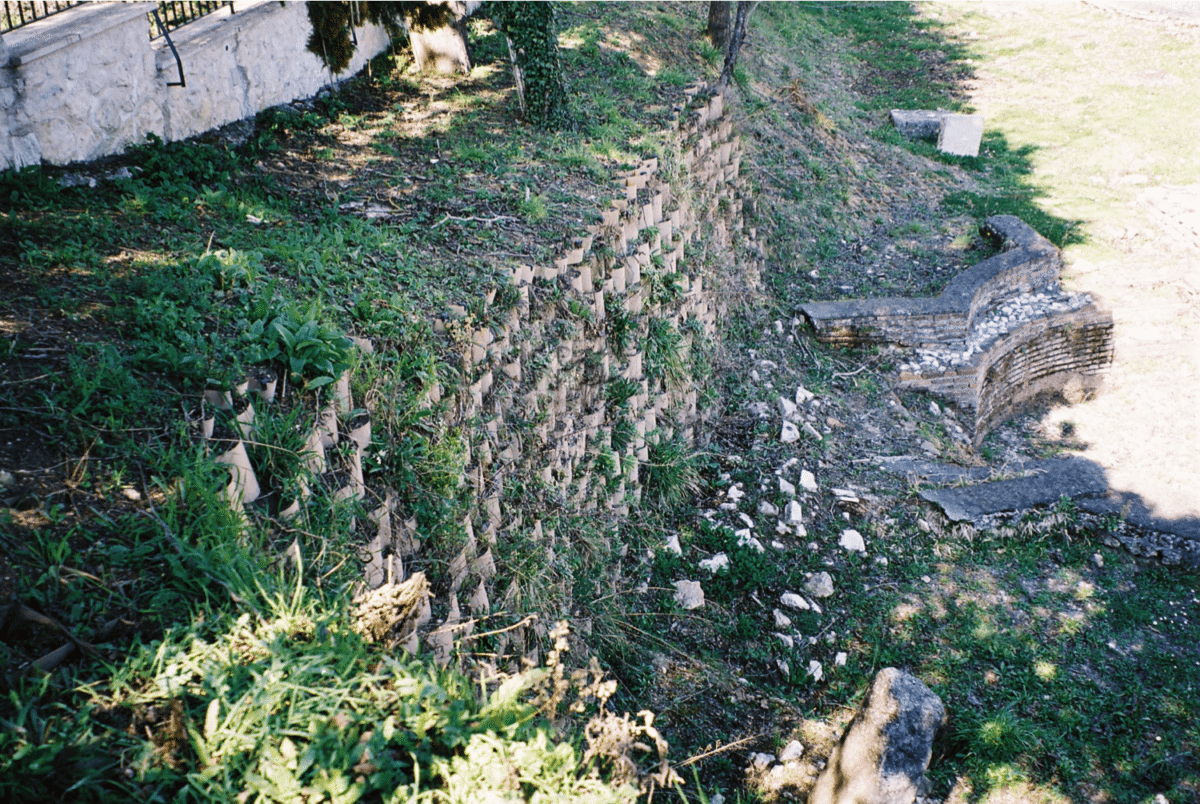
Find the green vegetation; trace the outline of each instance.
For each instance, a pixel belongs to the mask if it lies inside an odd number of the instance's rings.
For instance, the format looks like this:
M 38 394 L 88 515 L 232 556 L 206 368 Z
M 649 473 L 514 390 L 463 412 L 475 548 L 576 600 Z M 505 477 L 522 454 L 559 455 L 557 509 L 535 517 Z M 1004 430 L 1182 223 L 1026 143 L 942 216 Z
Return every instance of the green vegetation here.
M 906 4 L 762 4 L 729 101 L 747 153 L 742 164 L 756 197 L 746 216 L 769 254 L 763 294 L 749 293 L 737 277 L 717 293 L 751 297 L 722 320 L 718 342 L 694 318 L 676 325 L 652 308 L 679 300 L 680 276 L 655 263 L 642 273 L 647 310 L 635 317 L 608 294 L 603 323 L 551 282 L 534 281 L 529 294 L 557 310 L 554 333 L 603 338 L 616 356 L 641 351 L 652 387 L 695 388 L 710 405 L 700 445 L 652 431 L 641 459 L 629 404 L 643 386 L 591 364 L 612 431 L 608 446 L 584 457 L 610 495 L 636 470 L 642 499 L 621 519 L 574 507 L 574 489 L 513 473 L 495 490 L 513 524 L 495 544 L 492 614 L 475 619 L 447 669 L 360 634 L 355 597 L 365 558 L 361 524 L 375 501 L 337 500 L 334 485 L 305 472 L 305 439 L 337 376 L 353 364 L 353 404 L 371 406 L 372 439 L 363 456 L 368 485 L 394 492 L 393 527 L 413 522 L 422 552 L 405 560 L 445 599 L 473 490 L 467 471 L 484 422 L 448 425 L 448 397 L 477 378 L 463 365 L 471 330 L 497 322 L 522 300 L 508 280 L 513 264 L 548 264 L 616 194 L 610 175 L 652 156 L 674 170 L 661 130 L 693 80 L 713 74 L 721 59 L 702 39 L 699 6 L 583 4 L 562 8 L 561 58 L 576 129 L 518 126 L 503 36 L 485 20 L 470 23 L 477 69 L 459 82 L 429 83 L 386 58 L 335 94 L 261 114 L 244 141 L 151 142 L 127 156 L 132 178 L 61 188 L 56 168 L 32 169 L 0 178 L 0 360 L 19 380 L 0 379 L 0 429 L 39 446 L 2 454 L 31 468 L 0 490 L 1 610 L 0 790 L 6 801 L 480 801 L 492 794 L 518 800 L 627 801 L 673 782 L 664 750 L 696 771 L 681 795 L 767 800 L 799 792 L 746 772 L 746 751 L 773 751 L 797 737 L 815 761 L 831 740 L 814 723 L 841 725 L 882 666 L 912 670 L 943 698 L 952 719 L 934 749 L 934 794 L 984 802 L 992 794 L 1045 800 L 1189 801 L 1200 786 L 1198 576 L 1132 559 L 1107 545 L 1119 522 L 1086 517 L 1067 504 L 981 531 L 934 516 L 905 480 L 884 476 L 869 458 L 930 443 L 944 456 L 999 466 L 1012 448 L 1009 429 L 973 452 L 921 396 L 888 391 L 886 352 L 822 348 L 791 320 L 797 299 L 936 292 L 961 267 L 991 252 L 974 234 L 979 219 L 1001 211 L 1020 215 L 1060 245 L 1079 241 L 1082 227 L 1044 211 L 1029 168 L 1036 151 L 989 132 L 978 159 L 954 159 L 894 137 L 883 117 L 894 106 L 963 108 L 967 48 Z M 252 364 L 271 364 L 288 389 L 257 415 L 248 457 L 272 499 L 245 519 L 231 515 L 221 495 L 229 477 L 179 419 L 193 417 L 205 384 L 228 387 Z M 779 444 L 778 417 L 759 419 L 747 403 L 777 404 L 801 383 L 819 397 L 799 442 Z M 51 616 L 89 647 L 45 673 L 28 665 L 65 641 L 60 631 L 22 621 L 9 599 Z M 802 467 L 818 473 L 820 493 L 801 496 L 806 531 L 774 527 Z M 828 571 L 836 593 L 804 611 L 781 603 Z M 673 596 L 678 580 L 701 581 L 706 607 L 683 612 Z M 314 500 L 295 521 L 276 516 L 303 481 Z M 546 422 L 534 411 L 503 424 L 516 442 Z M 549 351 L 523 360 L 524 390 L 550 369 Z M 741 261 L 706 241 L 689 249 L 688 260 Z M 866 557 L 836 547 L 846 527 L 864 534 Z M 835 485 L 862 495 L 850 506 L 828 494 Z M 351 348 L 350 334 L 374 340 L 373 354 Z M 730 565 L 711 571 L 700 564 L 723 552 Z

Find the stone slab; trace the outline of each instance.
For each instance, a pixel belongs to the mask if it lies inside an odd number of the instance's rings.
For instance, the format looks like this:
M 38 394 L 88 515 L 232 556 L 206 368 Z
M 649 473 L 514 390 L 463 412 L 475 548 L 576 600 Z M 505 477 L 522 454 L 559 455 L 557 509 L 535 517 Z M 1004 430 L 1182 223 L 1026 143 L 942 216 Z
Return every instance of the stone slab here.
M 893 109 L 890 113 L 891 119 L 895 127 L 903 136 L 913 139 L 932 139 L 938 137 L 940 132 L 943 120 L 951 113 L 940 110 L 907 110 Z
M 1106 496 L 1097 498 L 1085 498 L 1078 501 L 1078 507 L 1090 513 L 1101 515 L 1116 514 L 1129 523 L 1147 530 L 1173 534 L 1200 543 L 1200 517 L 1186 517 L 1178 519 L 1167 519 L 1155 516 L 1136 494 L 1113 492 Z
M 968 115 L 950 114 L 943 119 L 938 138 L 938 147 L 940 151 L 954 155 L 976 157 L 978 153 L 983 133 L 983 115 Z
M 1026 477 L 992 482 L 963 487 L 944 488 L 919 492 L 921 497 L 940 506 L 950 520 L 978 522 L 985 515 L 1008 511 L 1017 511 L 1054 503 L 1064 496 L 1073 499 L 1104 496 L 1108 490 L 1103 468 L 1093 462 L 1083 458 L 1072 457 L 1039 462 L 1026 466 Z
M 1149 531 L 1171 534 L 1200 543 L 1200 518 L 1192 517 L 1169 519 L 1159 517 L 1135 494 L 1111 490 L 1107 485 L 1104 468 L 1085 458 L 1075 457 L 1016 463 L 996 468 L 962 467 L 903 456 L 879 457 L 879 465 L 887 471 L 937 485 L 975 483 L 921 491 L 920 497 L 939 506 L 950 520 L 978 522 L 985 515 L 1055 504 L 1063 495 L 1074 500 L 1079 509 L 1097 515 L 1116 514 L 1126 522 Z M 1023 476 L 1010 479 L 986 482 L 997 474 L 1018 474 Z

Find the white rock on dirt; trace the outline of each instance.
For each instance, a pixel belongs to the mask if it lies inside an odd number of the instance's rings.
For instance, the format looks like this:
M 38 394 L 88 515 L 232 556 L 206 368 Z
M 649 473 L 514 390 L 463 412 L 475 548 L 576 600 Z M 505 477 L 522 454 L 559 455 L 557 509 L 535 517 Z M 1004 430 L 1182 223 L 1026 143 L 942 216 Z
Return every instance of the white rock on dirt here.
M 693 610 L 704 606 L 705 600 L 703 591 L 699 582 L 686 580 L 675 582 L 676 591 L 674 598 L 677 604 L 686 610 Z
M 848 552 L 866 553 L 866 549 L 863 537 L 857 530 L 851 529 L 847 529 L 842 532 L 839 545 Z
M 775 756 L 768 753 L 751 753 L 750 756 L 751 762 L 755 768 L 765 768 L 775 761 Z
M 752 529 L 755 527 L 755 523 L 753 519 L 743 512 L 739 512 L 738 516 L 741 520 L 747 527 Z
M 779 512 L 778 508 L 767 500 L 761 500 L 758 507 L 758 514 L 769 517 L 777 517 Z
M 828 572 L 819 572 L 808 579 L 805 585 L 805 589 L 812 597 L 819 598 L 826 598 L 834 595 L 834 588 L 832 578 Z
M 810 610 L 811 606 L 805 598 L 798 594 L 790 592 L 786 592 L 781 595 L 781 603 L 785 606 L 799 610 Z
M 791 525 L 795 525 L 802 522 L 803 516 L 801 504 L 793 499 L 786 505 L 784 511 L 784 520 Z
M 780 477 L 778 480 L 779 484 L 779 489 L 782 494 L 794 497 L 796 494 L 796 487 L 790 482 L 784 478 Z
M 729 500 L 736 502 L 746 495 L 742 488 L 742 484 L 740 482 L 735 484 L 727 490 L 726 495 Z
M 779 761 L 784 763 L 800 759 L 803 755 L 804 749 L 803 745 L 798 740 L 792 740 L 784 747 L 779 756 Z
M 700 560 L 699 567 L 708 571 L 714 574 L 723 568 L 727 568 L 730 564 L 729 558 L 724 552 L 720 552 L 708 559 Z
M 798 409 L 796 403 L 782 396 L 778 397 L 778 405 L 781 417 L 785 420 L 792 421 L 796 420 Z
M 814 660 L 810 660 L 808 667 L 808 675 L 812 677 L 814 681 L 818 681 L 822 680 L 824 674 L 821 662 Z
M 797 387 L 795 394 L 795 401 L 798 406 L 814 399 L 816 396 L 801 385 Z
M 836 654 L 835 659 L 835 666 L 845 666 L 847 662 L 848 658 L 847 652 L 841 651 Z
M 783 613 L 778 609 L 773 609 L 773 612 L 775 627 L 780 628 L 786 628 L 791 626 L 791 620 Z
M 664 546 L 665 550 L 672 552 L 677 555 L 681 555 L 682 553 L 680 542 L 677 534 L 672 534 L 667 540 Z
M 794 638 L 790 635 L 774 631 L 773 636 L 777 637 L 783 645 L 790 649 L 795 647 L 795 643 Z
M 785 420 L 782 424 L 780 438 L 781 442 L 785 444 L 793 443 L 799 440 L 800 434 L 797 427 L 794 423 Z

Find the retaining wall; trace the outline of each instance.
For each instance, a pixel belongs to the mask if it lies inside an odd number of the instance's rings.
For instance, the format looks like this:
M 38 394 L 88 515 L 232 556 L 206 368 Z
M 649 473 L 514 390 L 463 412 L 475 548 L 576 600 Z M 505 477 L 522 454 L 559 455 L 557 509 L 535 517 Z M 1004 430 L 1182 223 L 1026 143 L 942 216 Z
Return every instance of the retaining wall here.
M 179 69 L 164 37 L 150 41 L 147 14 L 156 5 L 151 2 L 91 3 L 72 8 L 4 34 L 0 54 L 6 61 L 0 68 L 0 169 L 19 168 L 40 162 L 61 165 L 115 154 L 153 134 L 167 141 L 182 139 L 255 114 L 265 108 L 315 94 L 336 79 L 319 59 L 304 48 L 311 30 L 305 3 L 237 2 L 235 14 L 224 8 L 170 33 L 183 66 L 186 87 L 167 85 L 179 81 Z M 345 77 L 354 74 L 390 43 L 385 29 L 369 24 L 355 30 L 359 45 Z
M 613 523 L 641 499 L 644 466 L 655 442 L 665 439 L 700 440 L 707 413 L 689 368 L 678 377 L 657 370 L 646 348 L 654 330 L 668 327 L 680 337 L 673 357 L 684 365 L 719 336 L 720 321 L 734 299 L 759 288 L 763 253 L 743 212 L 752 203 L 740 173 L 741 145 L 719 95 L 680 113 L 662 163 L 652 158 L 618 179 L 619 195 L 574 245 L 548 264 L 511 266 L 510 287 L 495 289 L 471 309 L 458 308 L 436 326 L 461 347 L 462 381 L 452 388 L 434 383 L 424 389 L 427 404 L 444 403 L 446 423 L 469 437 L 465 476 L 472 489 L 472 507 L 461 524 L 467 541 L 449 564 L 450 592 L 432 603 L 436 624 L 421 630 L 426 644 L 442 662 L 449 659 L 453 636 L 471 631 L 473 615 L 487 614 L 494 600 L 510 600 L 517 588 L 492 589 L 497 564 L 492 550 L 508 538 L 534 539 L 550 556 L 557 549 L 553 515 L 566 504 Z M 362 470 L 363 424 L 343 420 L 356 406 L 347 375 L 339 381 L 309 440 L 316 471 L 329 472 L 321 442 L 334 442 L 338 432 L 358 446 L 336 481 L 337 496 L 361 498 L 369 510 L 370 557 L 366 576 L 371 587 L 405 578 L 404 563 L 422 544 L 415 519 L 405 521 L 392 492 L 364 484 Z M 230 500 L 247 500 L 248 481 L 231 448 Z M 501 636 L 500 654 L 509 643 L 522 653 L 526 633 L 523 626 Z M 621 405 L 605 391 L 616 383 L 634 391 Z M 623 346 L 611 331 L 618 317 L 629 330 Z M 400 639 L 416 650 L 417 631 Z M 219 449 L 236 440 L 227 434 Z M 627 444 L 613 434 L 626 431 Z

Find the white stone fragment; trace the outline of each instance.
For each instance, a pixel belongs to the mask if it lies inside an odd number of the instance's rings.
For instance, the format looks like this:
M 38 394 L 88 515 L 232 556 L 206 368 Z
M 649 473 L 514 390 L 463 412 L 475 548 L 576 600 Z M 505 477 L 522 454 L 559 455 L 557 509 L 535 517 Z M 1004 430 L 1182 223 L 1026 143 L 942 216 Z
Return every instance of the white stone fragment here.
M 779 755 L 779 761 L 784 763 L 800 759 L 804 751 L 803 745 L 798 741 L 792 739 L 785 747 Z
M 776 523 L 776 533 L 780 535 L 790 535 L 792 532 L 792 528 L 787 524 L 781 521 Z
M 781 629 L 786 628 L 791 626 L 791 620 L 782 612 L 776 608 L 773 612 L 775 627 Z
M 782 473 L 787 471 L 794 466 L 799 463 L 799 458 L 793 457 L 784 463 L 777 472 L 777 474 Z
M 793 484 L 784 478 L 778 478 L 779 484 L 779 491 L 783 494 L 794 497 L 797 493 L 796 488 Z
M 780 396 L 778 399 L 778 404 L 781 416 L 784 420 L 791 421 L 795 421 L 798 409 L 796 403 L 784 397 Z
M 834 594 L 834 588 L 832 578 L 828 572 L 818 572 L 806 581 L 805 589 L 812 597 L 820 599 L 829 597 Z
M 814 493 L 818 491 L 818 487 L 814 476 L 812 472 L 804 468 L 801 472 L 800 482 L 802 486 L 807 492 Z
M 677 604 L 686 610 L 693 610 L 704 606 L 704 594 L 699 582 L 686 580 L 682 580 L 675 583 L 676 590 L 674 598 Z
M 797 387 L 795 394 L 795 401 L 798 406 L 814 399 L 816 396 L 801 385 Z
M 818 441 L 823 439 L 823 436 L 808 422 L 804 422 L 803 427 L 808 434 Z
M 839 545 L 848 552 L 866 553 L 865 543 L 862 535 L 857 530 L 851 529 L 847 529 L 842 532 L 839 542 Z
M 742 483 L 735 483 L 730 489 L 727 490 L 726 495 L 729 500 L 736 502 L 746 495 L 742 488 Z
M 836 654 L 835 661 L 835 666 L 845 666 L 848 659 L 848 655 L 846 651 L 841 651 Z
M 750 535 L 750 531 L 746 530 L 744 536 L 740 537 L 737 543 L 738 547 L 749 547 L 760 553 L 764 552 L 765 548 L 758 539 Z
M 743 523 L 749 528 L 753 529 L 755 527 L 755 523 L 753 519 L 743 512 L 739 512 L 738 516 Z
M 777 637 L 787 648 L 794 648 L 794 638 L 790 635 L 774 631 L 773 636 Z
M 770 517 L 778 517 L 779 509 L 773 504 L 765 500 L 761 500 L 758 507 L 758 513 L 763 516 Z
M 708 559 L 700 560 L 699 567 L 708 571 L 714 574 L 720 570 L 729 566 L 730 562 L 728 557 L 724 552 L 720 552 Z
M 775 756 L 768 753 L 752 753 L 750 756 L 753 766 L 760 769 L 768 766 L 775 761 Z
M 664 546 L 666 550 L 673 553 L 678 556 L 682 554 L 682 551 L 678 536 L 677 534 L 672 534 L 667 540 Z
M 781 442 L 785 444 L 793 443 L 799 440 L 800 436 L 799 430 L 796 425 L 792 422 L 785 420 L 782 424 L 780 436 Z M 806 428 L 811 426 L 806 424 Z
M 781 595 L 781 603 L 785 606 L 799 610 L 812 610 L 809 602 L 803 597 L 795 593 L 786 592 Z
M 799 502 L 792 500 L 785 506 L 784 513 L 784 520 L 789 524 L 794 525 L 802 522 L 803 518 L 802 506 Z
M 794 526 L 794 532 L 797 537 L 802 538 L 807 537 L 807 531 L 805 527 L 802 523 L 796 523 Z
M 808 670 L 808 675 L 812 677 L 814 681 L 821 681 L 824 675 L 822 663 L 814 659 L 809 661 Z
M 786 550 L 786 545 L 776 540 L 772 540 L 770 544 L 773 549 L 780 550 Z

